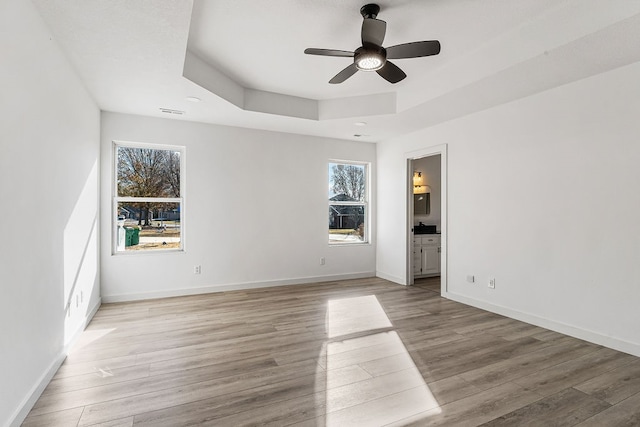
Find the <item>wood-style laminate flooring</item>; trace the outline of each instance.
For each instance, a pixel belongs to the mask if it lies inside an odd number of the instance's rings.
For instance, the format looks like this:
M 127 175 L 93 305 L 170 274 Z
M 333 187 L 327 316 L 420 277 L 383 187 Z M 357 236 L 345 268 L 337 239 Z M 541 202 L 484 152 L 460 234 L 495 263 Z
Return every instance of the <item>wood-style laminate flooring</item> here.
M 240 426 L 244 425 L 353 426 L 413 425 L 418 426 L 640 426 L 640 358 L 444 299 L 428 288 L 399 286 L 378 278 L 354 280 L 103 305 L 28 416 L 24 426 L 180 426 L 191 425 Z
M 419 278 L 414 280 L 414 286 L 419 288 L 436 292 L 440 295 L 441 289 L 441 285 L 440 276 L 435 276 L 431 277 Z

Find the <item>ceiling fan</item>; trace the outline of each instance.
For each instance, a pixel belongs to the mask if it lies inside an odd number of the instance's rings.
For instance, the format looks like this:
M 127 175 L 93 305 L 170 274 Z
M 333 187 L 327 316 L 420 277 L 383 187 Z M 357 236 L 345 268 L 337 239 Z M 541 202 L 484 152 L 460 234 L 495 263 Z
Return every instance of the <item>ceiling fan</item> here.
M 405 43 L 386 48 L 382 47 L 386 31 L 386 22 L 376 18 L 380 10 L 379 4 L 366 4 L 360 10 L 363 20 L 361 33 L 362 45 L 353 52 L 349 51 L 329 49 L 307 48 L 303 53 L 313 55 L 341 57 L 353 57 L 353 63 L 342 70 L 328 82 L 334 84 L 342 83 L 358 71 L 376 71 L 381 77 L 394 84 L 404 79 L 406 75 L 401 69 L 387 59 L 399 59 L 412 58 L 436 55 L 440 52 L 440 43 L 436 40 Z

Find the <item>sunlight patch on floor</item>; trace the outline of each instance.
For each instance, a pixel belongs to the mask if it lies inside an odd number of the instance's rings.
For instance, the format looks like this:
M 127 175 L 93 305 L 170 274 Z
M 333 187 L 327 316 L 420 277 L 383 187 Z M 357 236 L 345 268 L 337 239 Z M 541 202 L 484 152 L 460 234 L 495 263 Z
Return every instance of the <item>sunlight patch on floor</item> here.
M 326 370 L 325 425 L 382 425 L 399 422 L 406 419 L 416 420 L 427 411 L 430 416 L 440 413 L 439 403 L 433 395 L 402 341 L 375 295 L 328 301 L 326 324 L 329 340 L 324 348 L 325 353 L 319 363 Z M 391 356 L 406 361 L 395 370 L 383 366 Z
M 327 320 L 326 324 L 328 333 L 330 339 L 355 333 L 387 328 L 393 326 L 378 301 L 375 295 L 366 296 L 328 301 Z
M 116 330 L 115 328 L 109 328 L 105 329 L 86 330 L 81 334 L 79 339 L 73 346 L 69 354 L 71 355 L 81 350 L 85 347 L 102 338 L 112 332 Z

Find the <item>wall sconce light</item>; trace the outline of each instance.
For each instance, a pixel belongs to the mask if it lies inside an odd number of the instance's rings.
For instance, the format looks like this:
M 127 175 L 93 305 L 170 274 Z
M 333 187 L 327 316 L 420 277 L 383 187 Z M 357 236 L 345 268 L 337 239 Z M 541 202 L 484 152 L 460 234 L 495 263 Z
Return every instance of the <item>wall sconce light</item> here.
M 430 193 L 431 187 L 428 185 L 424 183 L 424 178 L 421 171 L 414 171 L 413 178 L 413 185 L 414 189 L 413 193 L 415 194 L 419 194 Z

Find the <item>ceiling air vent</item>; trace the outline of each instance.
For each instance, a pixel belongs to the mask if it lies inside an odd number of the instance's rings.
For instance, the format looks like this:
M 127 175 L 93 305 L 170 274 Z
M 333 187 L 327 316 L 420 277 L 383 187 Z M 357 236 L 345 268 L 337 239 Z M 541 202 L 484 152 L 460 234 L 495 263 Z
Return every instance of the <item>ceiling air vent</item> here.
M 164 113 L 178 115 L 184 115 L 185 113 L 185 111 L 172 109 L 166 108 L 160 108 L 160 111 Z

